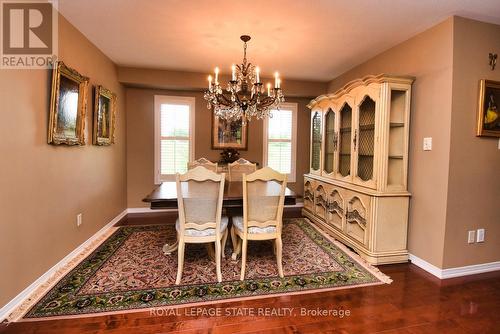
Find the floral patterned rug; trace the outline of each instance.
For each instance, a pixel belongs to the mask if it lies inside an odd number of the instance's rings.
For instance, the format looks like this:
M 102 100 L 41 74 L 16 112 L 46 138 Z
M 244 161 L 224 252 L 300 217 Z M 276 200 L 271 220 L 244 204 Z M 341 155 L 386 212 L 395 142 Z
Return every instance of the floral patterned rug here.
M 103 312 L 111 312 L 177 305 L 195 304 L 213 301 L 290 293 L 303 293 L 313 290 L 352 287 L 388 283 L 390 279 L 343 246 L 321 233 L 305 218 L 285 220 L 283 231 L 283 265 L 285 277 L 279 278 L 271 241 L 249 242 L 246 281 L 239 281 L 240 261 L 231 261 L 230 239 L 228 241 L 222 265 L 223 283 L 216 283 L 215 262 L 210 260 L 205 245 L 191 244 L 186 245 L 184 270 L 181 285 L 175 286 L 177 266 L 177 254 L 163 255 L 162 248 L 166 242 L 173 243 L 176 237 L 174 225 L 161 225 L 121 227 L 88 256 L 67 274 L 25 314 L 24 318 L 40 318 L 60 316 L 90 315 Z

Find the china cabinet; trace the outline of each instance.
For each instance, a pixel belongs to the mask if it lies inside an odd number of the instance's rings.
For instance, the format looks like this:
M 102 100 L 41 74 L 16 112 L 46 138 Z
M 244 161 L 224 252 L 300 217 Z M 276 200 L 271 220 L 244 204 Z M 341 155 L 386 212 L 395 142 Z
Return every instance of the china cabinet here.
M 352 81 L 335 93 L 320 96 L 310 102 L 308 106 L 311 110 L 311 139 L 310 172 L 304 176 L 304 205 L 303 214 L 328 233 L 354 249 L 370 263 L 377 264 L 403 262 L 408 260 L 407 241 L 409 194 L 407 188 L 408 152 L 411 88 L 414 78 L 406 76 L 393 76 L 382 74 Z

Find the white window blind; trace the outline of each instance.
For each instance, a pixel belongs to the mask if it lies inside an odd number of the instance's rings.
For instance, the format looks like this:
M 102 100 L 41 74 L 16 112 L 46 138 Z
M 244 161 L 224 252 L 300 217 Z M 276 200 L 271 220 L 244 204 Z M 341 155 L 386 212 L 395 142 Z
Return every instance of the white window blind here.
M 287 104 L 278 110 L 272 110 L 272 117 L 266 120 L 265 124 L 264 139 L 264 164 L 282 173 L 289 174 L 288 178 L 290 182 L 295 182 L 295 158 L 296 136 L 296 115 L 297 109 L 296 104 Z
M 193 148 L 193 131 L 194 99 L 190 98 L 173 97 L 165 96 L 156 96 L 155 98 L 156 118 L 155 116 L 157 139 L 157 155 L 155 159 L 156 163 L 156 183 L 167 180 L 172 180 L 175 173 L 185 173 L 187 170 L 187 163 L 191 160 Z

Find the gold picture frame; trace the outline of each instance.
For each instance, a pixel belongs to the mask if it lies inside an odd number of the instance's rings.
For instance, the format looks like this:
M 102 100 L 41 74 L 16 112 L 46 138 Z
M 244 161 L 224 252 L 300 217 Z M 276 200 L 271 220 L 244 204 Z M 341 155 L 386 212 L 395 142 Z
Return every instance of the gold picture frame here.
M 212 149 L 220 149 L 233 148 L 239 150 L 247 150 L 248 142 L 248 121 L 244 126 L 241 120 L 234 121 L 221 119 L 212 112 L 212 134 L 211 139 L 212 145 Z
M 65 144 L 66 145 L 85 145 L 85 122 L 87 102 L 87 93 L 89 78 L 80 74 L 75 70 L 65 65 L 62 61 L 58 61 L 54 65 L 52 72 L 52 77 L 49 119 L 48 134 L 48 143 L 55 145 Z
M 480 80 L 479 99 L 477 118 L 477 136 L 500 137 L 500 82 L 496 81 L 486 80 Z
M 94 98 L 93 125 L 93 144 L 102 146 L 105 145 L 110 145 L 114 143 L 115 122 L 116 114 L 116 102 L 117 98 L 116 94 L 100 85 L 95 87 Z

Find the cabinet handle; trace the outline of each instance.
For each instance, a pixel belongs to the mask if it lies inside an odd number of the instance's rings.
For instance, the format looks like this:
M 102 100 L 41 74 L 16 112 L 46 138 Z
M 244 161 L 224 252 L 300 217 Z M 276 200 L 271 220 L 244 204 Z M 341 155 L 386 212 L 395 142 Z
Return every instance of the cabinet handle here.
M 357 146 L 357 128 L 354 132 L 354 136 L 353 141 L 354 149 L 356 152 Z

